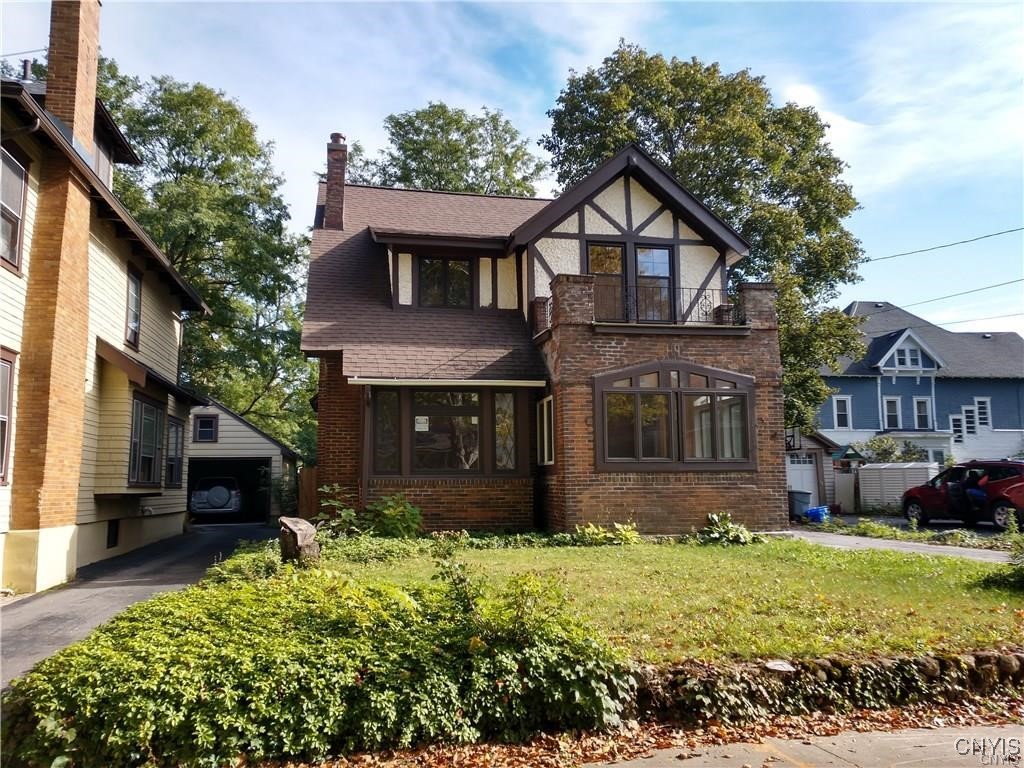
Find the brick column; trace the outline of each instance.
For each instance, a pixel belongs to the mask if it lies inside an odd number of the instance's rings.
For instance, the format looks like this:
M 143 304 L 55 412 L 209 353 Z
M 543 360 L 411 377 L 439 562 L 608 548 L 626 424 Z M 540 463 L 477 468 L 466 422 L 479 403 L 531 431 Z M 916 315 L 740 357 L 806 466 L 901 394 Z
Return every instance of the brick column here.
M 361 503 L 360 487 L 361 475 L 363 420 L 364 407 L 363 402 L 364 387 L 349 384 L 342 372 L 342 354 L 321 358 L 318 400 L 317 459 L 317 486 L 337 484 L 343 488 L 339 498 L 346 504 L 357 509 Z
M 771 283 L 761 282 L 746 282 L 739 286 L 742 311 L 754 329 L 767 330 L 778 330 L 778 319 L 775 303 L 777 295 L 775 285 Z
M 591 324 L 594 322 L 594 275 L 559 274 L 551 282 L 552 295 L 551 326 Z

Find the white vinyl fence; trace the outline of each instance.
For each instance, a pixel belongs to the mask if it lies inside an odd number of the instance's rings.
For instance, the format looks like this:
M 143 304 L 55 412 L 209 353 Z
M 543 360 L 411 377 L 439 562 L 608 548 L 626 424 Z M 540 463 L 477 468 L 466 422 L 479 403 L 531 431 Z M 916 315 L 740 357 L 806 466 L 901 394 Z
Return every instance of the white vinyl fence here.
M 939 464 L 932 462 L 912 462 L 904 463 L 865 464 L 858 468 L 858 479 L 860 507 L 863 511 L 872 507 L 889 506 L 899 507 L 903 492 L 910 488 L 925 483 L 939 472 Z

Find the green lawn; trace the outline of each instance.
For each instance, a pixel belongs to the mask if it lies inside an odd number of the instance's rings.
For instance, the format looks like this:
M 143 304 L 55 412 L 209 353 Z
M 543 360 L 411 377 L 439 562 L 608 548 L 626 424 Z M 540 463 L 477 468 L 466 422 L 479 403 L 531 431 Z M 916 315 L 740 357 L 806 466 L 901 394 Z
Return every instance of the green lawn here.
M 638 657 L 655 663 L 691 658 L 811 657 L 820 655 L 968 650 L 1008 642 L 1024 644 L 1024 598 L 1020 592 L 981 586 L 978 580 L 997 566 L 951 557 L 928 557 L 877 551 L 839 551 L 796 541 L 774 540 L 759 545 L 731 548 L 648 544 L 623 547 L 462 550 L 459 556 L 490 581 L 499 581 L 516 572 L 532 571 L 551 576 L 562 586 L 578 610 Z M 364 565 L 341 561 L 328 566 L 354 576 L 379 578 L 406 584 L 430 578 L 435 566 L 425 555 L 381 564 Z

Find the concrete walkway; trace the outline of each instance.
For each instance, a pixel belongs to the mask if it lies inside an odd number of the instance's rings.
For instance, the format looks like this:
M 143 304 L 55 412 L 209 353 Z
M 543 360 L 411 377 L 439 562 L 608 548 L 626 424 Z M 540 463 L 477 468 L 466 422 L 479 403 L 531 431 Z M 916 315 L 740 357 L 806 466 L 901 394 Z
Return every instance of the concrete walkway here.
M 888 768 L 894 766 L 913 766 L 917 768 L 980 768 L 984 766 L 1021 766 L 1024 749 L 1024 725 L 1018 726 L 980 726 L 973 728 L 918 729 L 889 732 L 848 733 L 827 737 L 814 737 L 803 740 L 768 739 L 761 743 L 742 743 L 689 750 L 676 748 L 656 751 L 652 756 L 614 764 L 634 768 L 792 768 Z
M 993 563 L 1006 563 L 1010 561 L 1010 556 L 1007 552 L 932 544 L 836 534 L 794 527 L 788 531 L 773 534 L 783 536 L 788 535 L 826 546 L 843 549 L 858 550 L 867 549 L 896 551 L 919 554 L 953 556 Z
M 175 590 L 198 581 L 216 559 L 228 556 L 241 540 L 274 538 L 278 529 L 256 524 L 196 526 L 186 534 L 152 544 L 129 553 L 79 569 L 76 580 L 67 585 L 12 601 L 0 608 L 0 688 L 26 672 L 40 660 L 84 637 L 93 629 L 129 606 L 160 592 Z

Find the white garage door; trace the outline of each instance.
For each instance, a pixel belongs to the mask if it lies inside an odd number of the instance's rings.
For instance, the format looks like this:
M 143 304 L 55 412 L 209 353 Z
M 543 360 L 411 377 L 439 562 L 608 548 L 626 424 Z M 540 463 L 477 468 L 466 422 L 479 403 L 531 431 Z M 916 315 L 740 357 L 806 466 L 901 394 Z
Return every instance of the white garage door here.
M 787 454 L 787 484 L 789 490 L 811 492 L 811 507 L 818 505 L 818 489 L 816 459 L 813 453 L 792 452 Z

